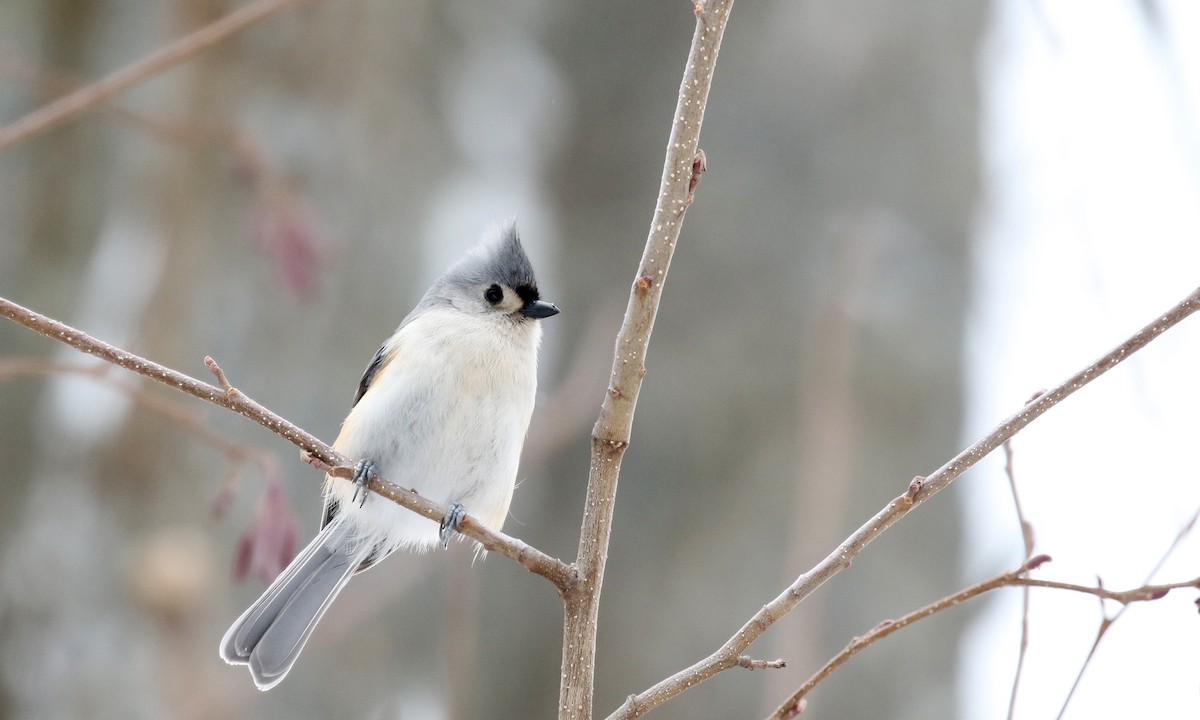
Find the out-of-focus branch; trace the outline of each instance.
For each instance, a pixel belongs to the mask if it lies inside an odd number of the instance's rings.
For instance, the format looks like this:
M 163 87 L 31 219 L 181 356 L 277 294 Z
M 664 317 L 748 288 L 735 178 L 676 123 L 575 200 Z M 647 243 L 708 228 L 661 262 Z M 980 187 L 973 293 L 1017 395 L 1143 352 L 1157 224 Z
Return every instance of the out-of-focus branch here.
M 1024 547 L 1024 558 L 1027 562 L 1033 555 L 1034 545 L 1034 533 L 1032 525 L 1026 518 L 1017 488 L 1014 464 L 1014 453 L 1011 438 L 1003 443 L 1005 458 L 1005 472 L 1013 499 L 1015 512 L 1021 529 Z M 1018 658 L 1010 694 L 1010 702 L 1007 715 L 1008 720 L 1014 720 L 1015 709 L 1029 641 L 1029 625 L 1030 591 L 1027 585 L 1022 592 L 1022 616 Z M 1035 393 L 1031 400 L 1037 398 Z
M 36 360 L 4 359 L 0 361 L 0 381 L 17 376 L 39 376 L 76 375 L 94 380 L 124 395 L 140 407 L 162 417 L 179 426 L 226 457 L 232 466 L 218 493 L 213 512 L 219 516 L 223 514 L 235 495 L 241 479 L 243 466 L 249 462 L 258 465 L 268 483 L 278 482 L 279 471 L 277 457 L 267 450 L 248 444 L 235 442 L 224 437 L 202 420 L 199 415 L 189 409 L 126 383 L 117 381 L 107 373 L 111 365 L 103 364 L 85 366 Z
M 1056 717 L 1060 720 L 1065 714 L 1084 675 L 1108 630 L 1122 617 L 1131 602 L 1147 599 L 1157 599 L 1176 587 L 1193 586 L 1200 587 L 1200 577 L 1190 582 L 1156 586 L 1149 586 L 1122 593 L 1113 593 L 1102 588 L 1097 588 L 1102 592 L 1093 592 L 1091 588 L 1081 590 L 1078 586 L 1067 586 L 1066 589 L 1092 593 L 1100 599 L 1102 619 L 1092 646 L 1080 667 L 1071 687 L 1064 700 Z M 1158 573 L 1186 536 L 1192 532 L 1200 518 L 1200 508 L 1198 508 L 1187 523 L 1181 528 L 1172 542 L 1146 577 L 1146 584 Z M 1119 601 L 1123 606 L 1114 614 L 1109 617 L 1103 604 L 1104 599 Z M 1147 598 L 1139 597 L 1138 591 L 1150 592 L 1152 596 Z
M 319 439 L 250 398 L 231 385 L 215 361 L 206 357 L 206 363 L 219 380 L 221 387 L 210 385 L 94 338 L 80 331 L 0 297 L 0 314 L 32 330 L 99 358 L 175 388 L 182 392 L 231 410 L 259 424 L 300 448 L 311 464 L 338 477 L 350 478 L 354 459 L 346 458 Z M 468 515 L 461 523 L 460 532 L 480 543 L 485 548 L 516 561 L 529 570 L 550 580 L 563 592 L 575 582 L 575 573 L 572 567 L 518 540 L 486 527 Z M 431 520 L 439 521 L 446 515 L 446 508 L 413 492 L 377 477 L 370 482 L 370 490 Z
M 823 560 L 801 576 L 751 618 L 713 654 L 689 667 L 630 697 L 610 718 L 615 720 L 640 717 L 672 697 L 735 665 L 738 657 L 772 625 L 832 577 L 849 566 L 868 544 L 916 507 L 944 488 L 1038 417 L 1087 384 L 1113 368 L 1200 308 L 1200 287 L 1180 302 L 1108 353 L 1061 384 L 1030 401 L 1018 412 L 1001 423 L 987 435 L 964 450 L 928 477 L 917 477 L 911 481 L 907 492 L 894 499 L 840 544 Z
M 257 0 L 171 43 L 98 81 L 80 88 L 8 125 L 0 128 L 0 152 L 35 135 L 53 128 L 103 104 L 132 87 L 145 81 L 183 62 L 257 23 L 298 5 L 310 3 L 318 0 Z
M 107 372 L 109 366 L 101 364 L 84 366 L 35 360 L 0 359 L 0 380 L 16 376 L 39 376 L 76 375 L 94 380 L 122 394 L 139 406 L 178 425 L 225 456 L 232 463 L 255 462 L 265 471 L 269 471 L 276 466 L 275 458 L 269 452 L 247 444 L 235 442 L 222 436 L 201 420 L 197 414 L 185 408 L 125 383 L 115 381 Z
M 792 508 L 785 549 L 780 556 L 778 583 L 791 582 L 797 569 L 811 560 L 810 553 L 838 541 L 851 519 L 847 514 L 855 465 L 859 461 L 856 445 L 863 441 L 860 411 L 855 401 L 855 371 L 863 347 L 862 330 L 856 319 L 863 316 L 889 225 L 883 213 L 864 208 L 850 214 L 835 231 L 835 250 L 813 293 L 811 328 L 806 333 L 806 349 L 799 364 L 796 410 L 798 419 L 793 477 L 781 483 L 792 493 L 778 498 L 784 507 Z M 812 667 L 823 659 L 811 638 L 819 637 L 831 598 L 827 595 L 810 597 L 808 610 L 778 630 L 772 652 L 786 656 L 793 666 Z M 777 672 L 766 685 L 764 697 L 776 698 L 794 689 L 794 679 Z
M 559 708 L 559 720 L 587 720 L 592 717 L 596 642 L 599 602 L 611 530 L 620 465 L 631 436 L 631 424 L 645 369 L 645 358 L 665 279 L 680 233 L 682 221 L 707 163 L 698 143 L 715 64 L 733 0 L 696 0 L 694 33 L 674 113 L 657 202 L 639 269 L 632 286 L 622 327 L 618 333 L 608 389 L 592 434 L 592 452 L 578 555 L 579 583 L 564 595 L 563 653 Z
M 222 147 L 239 158 L 243 153 L 242 146 L 249 142 L 235 126 L 193 119 L 167 119 L 127 109 L 111 103 L 103 103 L 96 110 L 110 116 L 125 126 L 160 142 L 181 147 L 212 146 Z M 48 101 L 78 90 L 85 84 L 69 74 L 57 70 L 38 67 L 4 49 L 0 49 L 0 73 L 27 86 L 41 98 Z

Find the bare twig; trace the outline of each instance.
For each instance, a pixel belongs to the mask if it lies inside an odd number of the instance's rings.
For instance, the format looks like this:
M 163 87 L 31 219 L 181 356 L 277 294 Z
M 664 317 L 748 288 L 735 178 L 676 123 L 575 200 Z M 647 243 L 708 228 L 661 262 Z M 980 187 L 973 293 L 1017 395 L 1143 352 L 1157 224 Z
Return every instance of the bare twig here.
M 674 674 L 642 692 L 631 696 L 610 718 L 638 718 L 668 699 L 734 665 L 737 657 L 768 628 L 836 574 L 849 567 L 854 558 L 872 541 L 915 507 L 923 503 L 1038 417 L 1081 388 L 1120 363 L 1200 308 L 1200 287 L 1183 300 L 1108 353 L 1061 384 L 1036 398 L 929 476 L 914 478 L 905 493 L 894 499 L 832 551 L 826 558 L 801 576 L 751 618 L 713 654 Z
M 858 318 L 862 317 L 871 292 L 886 226 L 876 212 L 861 212 L 848 217 L 837 229 L 836 250 L 815 291 L 805 353 L 799 364 L 796 407 L 798 422 L 793 465 L 795 471 L 789 495 L 778 498 L 785 506 L 794 508 L 794 521 L 787 524 L 786 551 L 780 555 L 778 582 L 786 585 L 812 559 L 811 553 L 838 541 L 851 519 L 847 515 L 858 443 L 863 442 L 859 409 L 855 401 L 856 384 L 855 373 L 864 344 Z M 830 595 L 812 596 L 808 610 L 777 631 L 772 651 L 788 657 L 793 666 L 815 667 L 823 658 L 819 644 L 810 640 L 821 635 Z M 781 672 L 772 676 L 763 697 L 776 698 L 794 689 L 794 679 Z
M 1111 600 L 1126 606 L 1138 602 L 1157 600 L 1167 595 L 1171 590 L 1185 588 L 1200 588 L 1200 576 L 1189 580 L 1164 584 L 1148 584 L 1122 591 L 1109 590 L 1102 585 L 1088 586 L 1056 581 L 1030 578 L 1022 578 L 1009 584 L 1014 585 L 1064 590 L 1092 595 L 1102 600 Z
M 782 669 L 787 667 L 787 662 L 782 658 L 770 661 L 766 660 L 756 660 L 748 656 L 743 655 L 737 659 L 736 666 L 746 669 L 752 670 L 765 669 Z
M 200 419 L 199 415 L 178 404 L 152 394 L 139 387 L 115 380 L 107 372 L 111 366 L 106 364 L 85 366 L 34 360 L 0 359 L 0 380 L 15 376 L 38 376 L 75 375 L 92 379 L 124 395 L 139 406 L 178 425 L 225 456 L 232 463 L 237 464 L 249 462 L 256 464 L 268 475 L 275 475 L 277 468 L 277 458 L 268 451 L 248 444 L 240 443 L 225 438 Z
M 592 452 L 578 555 L 579 584 L 564 594 L 563 654 L 559 708 L 560 720 L 586 720 L 592 718 L 596 639 L 599 602 L 609 542 L 620 465 L 631 436 L 631 427 L 638 395 L 645 372 L 645 358 L 665 279 L 680 233 L 681 223 L 705 163 L 698 153 L 698 140 L 719 48 L 733 0 L 709 0 L 695 3 L 696 23 L 689 56 L 686 63 L 668 143 L 658 199 L 639 269 L 631 290 L 624 320 L 617 337 L 609 386 L 592 433 Z
M 240 396 L 239 391 L 230 384 L 224 372 L 212 357 L 206 356 L 204 359 L 204 363 L 213 374 L 218 383 L 228 397 L 235 398 Z
M 702 149 L 698 149 L 693 159 L 692 166 L 692 173 L 689 182 L 685 205 L 685 209 L 694 202 L 694 194 L 702 177 L 703 173 L 707 171 L 707 162 L 706 155 Z
M 1112 625 L 1122 617 L 1130 602 L 1146 598 L 1134 597 L 1137 591 L 1126 591 L 1126 593 L 1111 593 L 1098 584 L 1097 592 L 1071 585 L 1068 589 L 1096 594 L 1100 600 L 1101 622 L 1091 648 L 1084 660 L 1061 707 L 1057 716 L 1060 720 L 1064 716 L 1071 701 L 1104 636 Z M 1200 517 L 1199 507 L 1186 524 L 1181 528 L 1172 542 L 1146 577 L 1146 584 L 1155 576 L 1184 539 L 1194 528 Z M 1200 587 L 1200 577 L 1190 582 L 1161 586 L 1145 586 L 1136 590 L 1146 591 L 1149 587 L 1156 596 L 1147 599 L 1156 599 L 1163 596 L 1171 589 L 1188 586 Z M 1122 603 L 1122 607 L 1111 617 L 1107 615 L 1103 602 L 1107 599 Z
M 1024 560 L 1029 560 L 1032 556 L 1034 548 L 1034 538 L 1033 529 L 1024 514 L 1017 487 L 1015 476 L 1013 447 L 1011 438 L 1002 443 L 1005 456 L 1005 472 L 1013 498 L 1014 506 L 1022 534 L 1024 549 Z M 1029 618 L 1030 596 L 1029 586 L 1022 588 L 1022 616 L 1019 652 L 1010 695 L 1010 702 L 1007 715 L 1008 720 L 1013 720 L 1017 698 L 1029 641 Z
M 1006 586 L 1043 587 L 1085 593 L 1127 604 L 1161 599 L 1171 589 L 1187 587 L 1200 587 L 1200 578 L 1182 582 L 1163 585 L 1148 585 L 1119 592 L 1108 591 L 1101 586 L 1091 587 L 1027 578 L 1026 574 L 1051 559 L 1045 555 L 1039 555 L 1028 559 L 1017 569 L 978 583 L 915 611 L 895 621 L 884 621 L 864 635 L 853 639 L 842 651 L 828 662 L 810 678 L 767 719 L 782 720 L 795 717 L 802 709 L 805 697 L 817 684 L 856 654 L 870 645 L 907 626 L 989 591 Z
M 236 127 L 225 124 L 194 119 L 167 119 L 128 109 L 112 104 L 102 104 L 96 110 L 112 117 L 126 126 L 160 142 L 183 147 L 208 146 L 222 147 L 241 160 L 247 152 L 244 148 L 250 143 Z M 52 99 L 80 89 L 85 83 L 64 72 L 33 67 L 31 63 L 0 48 L 0 72 L 27 85 L 43 99 Z
M 816 685 L 856 654 L 870 645 L 907 626 L 987 592 L 1003 586 L 1012 585 L 1026 573 L 1050 559 L 1047 555 L 1027 560 L 1017 569 L 978 583 L 912 612 L 895 621 L 885 620 L 867 633 L 854 639 L 842 650 L 807 680 L 769 716 L 769 720 L 782 720 L 796 717 L 803 709 L 806 697 Z
M 238 391 L 225 379 L 220 387 L 213 386 L 96 339 L 80 331 L 0 297 L 0 314 L 32 330 L 104 360 L 175 388 L 185 393 L 231 410 L 259 424 L 295 445 L 308 455 L 311 463 L 336 476 L 350 478 L 354 459 L 346 458 L 319 439 Z M 520 541 L 484 526 L 468 515 L 461 524 L 460 532 L 478 542 L 485 548 L 516 561 L 529 570 L 550 580 L 562 591 L 574 584 L 576 575 L 572 567 Z M 376 478 L 369 483 L 371 490 L 431 520 L 439 521 L 446 515 L 446 508 L 411 491 L 401 488 L 382 478 Z M 210 368 L 223 379 L 223 374 L 211 358 L 205 358 Z
M 185 61 L 258 22 L 298 5 L 309 3 L 316 0 L 257 0 L 185 36 L 96 82 L 78 89 L 51 103 L 0 129 L 0 152 L 37 134 L 44 132 L 103 104 L 132 87 L 153 77 Z
M 1085 672 L 1095 655 L 1102 640 L 1116 618 L 1107 616 L 1103 602 L 1103 598 L 1099 598 L 1099 605 L 1101 616 L 1101 622 L 1096 635 L 1088 652 L 1056 716 L 1056 720 L 1062 720 L 1079 686 Z
M 1161 570 L 1167 561 L 1174 553 L 1182 542 L 1195 528 L 1200 519 L 1200 506 L 1193 513 L 1187 522 L 1180 528 L 1172 542 L 1164 552 L 1155 565 L 1149 572 L 1146 578 L 1147 583 L 1154 578 Z

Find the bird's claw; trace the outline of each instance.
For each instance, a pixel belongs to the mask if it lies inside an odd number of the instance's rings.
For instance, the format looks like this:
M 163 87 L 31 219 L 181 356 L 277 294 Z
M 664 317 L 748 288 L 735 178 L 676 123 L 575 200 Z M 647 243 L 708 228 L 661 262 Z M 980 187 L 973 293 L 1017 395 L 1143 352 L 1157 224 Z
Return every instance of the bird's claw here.
M 448 510 L 441 522 L 439 528 L 439 538 L 443 548 L 447 549 L 450 538 L 453 533 L 459 531 L 462 520 L 468 514 L 465 507 L 460 503 L 456 502 L 452 502 L 449 506 Z
M 375 464 L 368 460 L 360 460 L 356 465 L 351 479 L 355 486 L 354 494 L 352 496 L 351 502 L 358 501 L 360 509 L 364 504 L 368 494 L 368 485 L 375 476 Z

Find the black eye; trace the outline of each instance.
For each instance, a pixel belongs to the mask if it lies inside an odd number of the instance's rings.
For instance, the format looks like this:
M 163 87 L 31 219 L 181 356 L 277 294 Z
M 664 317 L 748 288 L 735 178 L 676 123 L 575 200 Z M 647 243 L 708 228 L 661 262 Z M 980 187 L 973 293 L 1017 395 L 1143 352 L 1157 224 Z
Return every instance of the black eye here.
M 503 299 L 503 292 L 499 285 L 493 283 L 485 292 L 484 297 L 490 304 L 495 305 Z

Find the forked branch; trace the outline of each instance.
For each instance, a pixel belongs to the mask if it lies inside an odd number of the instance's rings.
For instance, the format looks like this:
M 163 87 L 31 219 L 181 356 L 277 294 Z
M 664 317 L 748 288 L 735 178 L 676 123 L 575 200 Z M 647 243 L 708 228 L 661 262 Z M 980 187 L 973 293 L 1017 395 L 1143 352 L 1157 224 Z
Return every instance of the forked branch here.
M 824 560 L 802 575 L 751 618 L 713 654 L 663 680 L 642 692 L 631 696 L 609 719 L 614 720 L 640 717 L 667 700 L 735 665 L 738 657 L 773 624 L 840 571 L 846 569 L 868 544 L 916 507 L 944 488 L 1034 420 L 1075 392 L 1119 364 L 1171 328 L 1200 309 L 1200 287 L 1180 302 L 1105 355 L 1054 388 L 1035 397 L 1016 413 L 929 476 L 914 478 L 905 493 L 895 498 L 832 551 Z
M 671 128 L 657 202 L 638 272 L 633 282 L 622 327 L 618 333 L 609 384 L 592 436 L 592 452 L 577 562 L 581 580 L 575 591 L 564 594 L 563 654 L 559 706 L 559 720 L 587 720 L 592 717 L 596 642 L 599 606 L 621 461 L 630 439 L 633 416 L 645 370 L 648 345 L 670 263 L 680 235 L 682 222 L 708 161 L 697 146 L 715 65 L 732 0 L 698 0 L 694 6 L 696 24 Z

